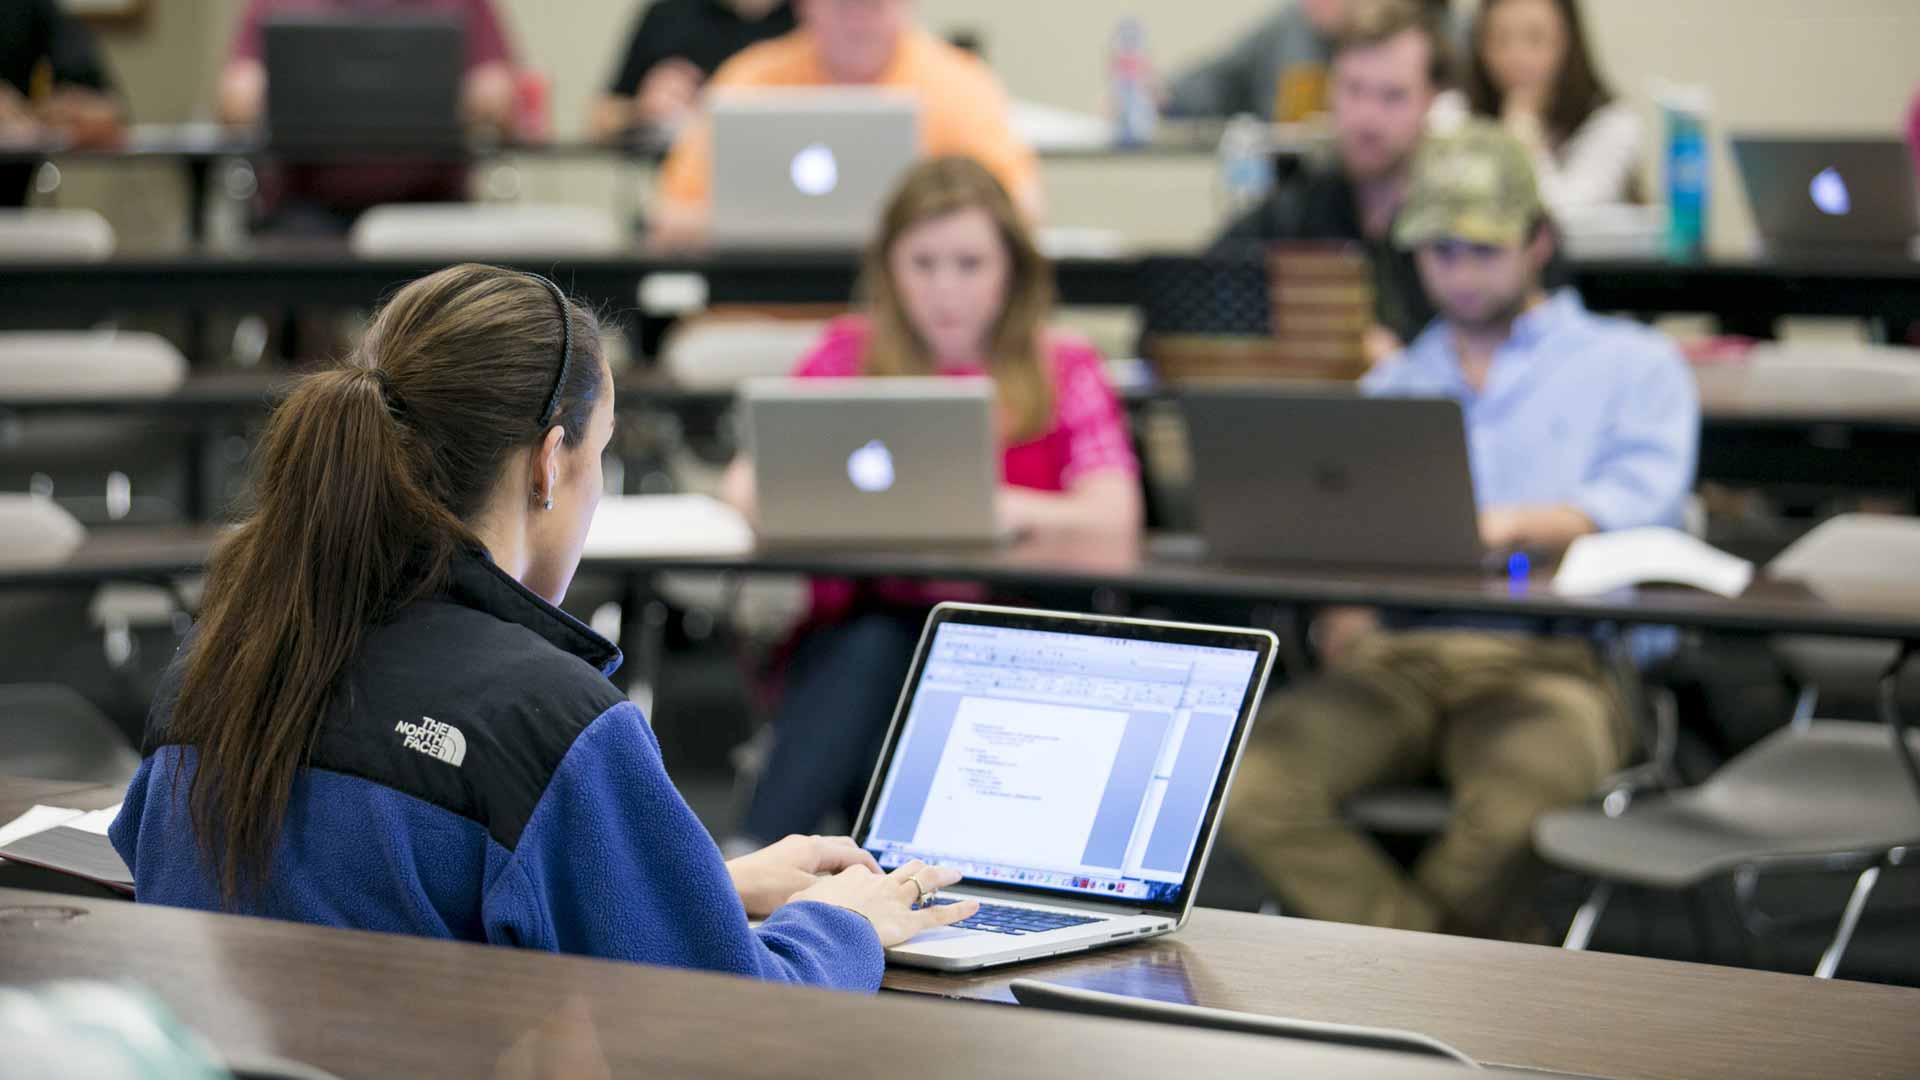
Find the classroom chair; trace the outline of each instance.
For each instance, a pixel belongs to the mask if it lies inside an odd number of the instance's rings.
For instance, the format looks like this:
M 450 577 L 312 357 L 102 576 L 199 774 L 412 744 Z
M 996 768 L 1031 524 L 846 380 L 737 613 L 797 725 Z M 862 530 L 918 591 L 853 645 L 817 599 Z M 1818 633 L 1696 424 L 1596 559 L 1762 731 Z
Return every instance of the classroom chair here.
M 186 459 L 190 443 L 182 434 L 153 419 L 90 412 L 8 416 L 6 403 L 63 401 L 79 404 L 142 401 L 171 395 L 186 381 L 187 361 L 169 341 L 151 333 L 110 331 L 29 331 L 0 333 L 0 446 L 5 448 L 5 466 L 0 468 L 0 490 L 36 490 L 53 496 L 84 521 L 92 524 L 178 519 L 183 513 L 188 471 L 204 464 Z
M 1861 402 L 1874 402 L 1876 407 L 1909 412 L 1920 407 L 1920 349 L 1902 346 L 1802 342 L 1762 344 L 1748 355 L 1742 393 L 1743 403 L 1751 407 L 1776 407 L 1797 411 L 1815 411 L 1823 409 L 1857 410 Z
M 78 780 L 123 781 L 131 776 L 129 729 L 138 729 L 130 720 L 117 730 L 96 702 L 69 687 L 87 686 L 96 698 L 106 694 L 112 674 L 99 638 L 87 625 L 87 587 L 0 590 L 0 633 L 11 645 L 0 658 L 0 774 Z M 48 497 L 0 493 L 0 567 L 23 568 L 61 563 L 86 540 L 87 530 L 75 517 Z
M 1911 651 L 1883 650 L 1879 687 L 1880 723 L 1813 719 L 1814 697 L 1805 696 L 1789 725 L 1732 759 L 1697 787 L 1548 814 L 1535 826 L 1535 850 L 1551 863 L 1598 879 L 1567 933 L 1566 948 L 1585 949 L 1617 883 L 1656 890 L 1693 890 L 1730 875 L 1742 928 L 1751 934 L 1769 924 L 1753 900 L 1763 872 L 1848 872 L 1856 875 L 1846 907 L 1814 974 L 1830 979 L 1838 969 L 1883 870 L 1911 861 L 1920 844 L 1920 732 L 1910 731 L 1902 710 L 1902 675 L 1912 675 Z M 1787 549 L 1767 568 L 1770 578 L 1800 582 L 1817 594 L 1841 596 L 1920 587 L 1920 520 L 1882 515 L 1846 515 L 1830 520 Z
M 10 260 L 81 261 L 102 261 L 112 256 L 116 246 L 115 232 L 105 218 L 95 211 L 82 209 L 0 208 L 0 256 Z
M 632 235 L 609 210 L 586 206 L 529 204 L 390 204 L 371 208 L 358 219 L 348 236 L 352 253 L 367 258 L 399 257 L 496 259 L 506 257 L 572 256 L 579 257 L 617 255 L 633 247 Z

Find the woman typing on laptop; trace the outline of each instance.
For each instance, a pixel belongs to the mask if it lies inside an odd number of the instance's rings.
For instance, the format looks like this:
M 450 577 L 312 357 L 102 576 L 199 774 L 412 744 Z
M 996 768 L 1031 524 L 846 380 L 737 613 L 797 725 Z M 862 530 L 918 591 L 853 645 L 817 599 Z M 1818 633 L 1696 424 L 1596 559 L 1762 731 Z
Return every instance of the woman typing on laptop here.
M 836 321 L 794 373 L 800 378 L 936 375 L 993 379 L 1003 478 L 998 508 L 1002 531 L 1026 537 L 1091 540 L 1136 537 L 1143 519 L 1138 470 L 1125 420 L 1095 348 L 1081 338 L 1047 329 L 1053 301 L 1052 275 L 1013 202 L 991 173 L 969 158 L 947 157 L 911 169 L 885 209 L 864 272 L 869 312 Z M 776 744 L 743 827 L 749 838 L 810 830 L 836 807 L 852 819 L 866 786 L 928 610 L 940 599 L 980 599 L 900 582 L 864 582 L 816 581 L 811 614 L 794 643 L 775 726 Z M 727 499 L 753 517 L 755 484 L 752 461 L 743 456 L 728 470 Z
M 255 509 L 214 556 L 201 620 L 165 678 L 148 725 L 146 756 L 109 835 L 133 873 L 139 901 L 698 968 L 847 989 L 877 989 L 884 949 L 973 911 L 914 907 L 959 875 L 915 862 L 888 875 L 848 840 L 798 836 L 727 864 L 667 777 L 647 719 L 608 678 L 621 659 L 615 646 L 560 610 L 602 487 L 600 460 L 614 428 L 613 390 L 594 316 L 543 277 L 467 264 L 410 283 L 387 304 L 350 360 L 307 378 L 277 411 L 260 445 Z

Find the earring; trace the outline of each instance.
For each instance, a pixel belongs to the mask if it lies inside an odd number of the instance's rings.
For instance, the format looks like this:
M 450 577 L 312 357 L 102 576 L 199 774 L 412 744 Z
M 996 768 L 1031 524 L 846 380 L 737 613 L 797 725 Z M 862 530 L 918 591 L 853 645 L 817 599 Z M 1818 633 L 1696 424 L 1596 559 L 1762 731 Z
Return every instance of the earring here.
M 553 510 L 553 503 L 550 493 L 543 498 L 540 493 L 536 490 L 532 494 L 536 502 L 540 502 L 544 510 L 549 511 Z
M 553 499 L 549 496 L 544 501 L 543 506 L 544 510 L 549 511 L 553 510 Z

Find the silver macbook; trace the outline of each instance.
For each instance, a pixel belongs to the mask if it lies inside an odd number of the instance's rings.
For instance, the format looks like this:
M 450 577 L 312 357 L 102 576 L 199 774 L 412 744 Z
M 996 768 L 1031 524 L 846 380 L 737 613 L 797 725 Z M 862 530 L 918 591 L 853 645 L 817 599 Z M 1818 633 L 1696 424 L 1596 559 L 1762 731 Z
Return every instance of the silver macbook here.
M 1189 426 L 1199 527 L 1212 558 L 1229 561 L 1389 566 L 1436 569 L 1482 569 L 1490 558 L 1481 542 L 1462 412 L 1452 399 L 1370 398 L 1353 391 L 1315 391 L 1238 387 L 1187 392 L 1180 401 Z
M 1829 139 L 1735 137 L 1733 148 L 1759 231 L 1771 253 L 1816 253 L 1850 250 L 1909 251 L 1920 228 L 1920 197 L 1909 148 L 1894 138 Z
M 755 467 L 757 532 L 770 545 L 851 542 L 960 545 L 994 543 L 998 538 L 995 503 L 1001 473 L 993 436 L 993 389 L 988 380 L 933 377 L 750 380 L 744 389 L 745 434 Z
M 887 952 L 892 963 L 945 970 L 965 970 L 1097 948 L 1173 932 L 1191 911 L 1238 758 L 1270 673 L 1276 639 L 1266 632 L 961 605 L 941 605 L 931 615 L 853 835 L 887 869 L 918 859 L 960 870 L 965 879 L 931 902 L 978 899 L 982 909 L 964 923 L 922 934 Z
M 713 159 L 711 238 L 719 246 L 806 246 L 852 248 L 864 246 L 900 176 L 920 153 L 918 102 L 910 93 L 873 89 L 820 88 L 737 91 L 716 92 L 711 101 Z

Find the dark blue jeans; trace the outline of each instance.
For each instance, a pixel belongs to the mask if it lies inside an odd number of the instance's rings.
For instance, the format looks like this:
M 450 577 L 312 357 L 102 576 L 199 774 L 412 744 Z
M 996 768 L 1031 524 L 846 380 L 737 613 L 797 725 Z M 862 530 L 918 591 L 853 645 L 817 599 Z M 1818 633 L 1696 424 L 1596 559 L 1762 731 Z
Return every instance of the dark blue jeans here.
M 774 719 L 775 747 L 756 788 L 742 831 L 750 838 L 769 843 L 792 833 L 814 833 L 831 808 L 842 809 L 850 826 L 863 799 L 925 623 L 925 612 L 888 612 L 857 615 L 843 623 L 811 630 L 795 649 L 787 673 L 785 691 Z

